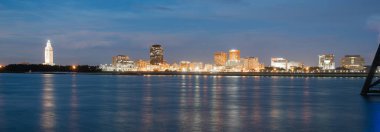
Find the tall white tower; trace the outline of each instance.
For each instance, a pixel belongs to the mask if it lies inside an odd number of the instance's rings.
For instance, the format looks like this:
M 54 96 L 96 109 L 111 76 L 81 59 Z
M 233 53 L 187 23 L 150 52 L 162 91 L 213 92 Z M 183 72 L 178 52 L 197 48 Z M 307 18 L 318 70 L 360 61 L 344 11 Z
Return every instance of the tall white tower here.
M 54 58 L 53 54 L 53 50 L 50 40 L 48 40 L 45 48 L 45 62 L 42 64 L 49 65 L 54 65 L 53 56 Z

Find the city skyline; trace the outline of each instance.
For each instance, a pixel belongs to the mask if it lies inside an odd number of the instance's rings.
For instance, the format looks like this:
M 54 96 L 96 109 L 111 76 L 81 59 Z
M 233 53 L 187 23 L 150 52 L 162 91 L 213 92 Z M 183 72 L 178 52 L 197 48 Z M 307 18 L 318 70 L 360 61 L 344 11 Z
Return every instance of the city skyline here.
M 214 59 L 210 62 L 195 61 L 183 60 L 176 60 L 172 62 L 168 62 L 164 58 L 164 51 L 162 45 L 156 43 L 151 45 L 149 49 L 149 55 L 148 59 L 144 58 L 129 58 L 130 55 L 123 54 L 125 55 L 120 54 L 116 56 L 112 56 L 112 65 L 115 65 L 115 60 L 118 60 L 114 57 L 120 58 L 121 57 L 126 59 L 120 59 L 126 61 L 128 60 L 133 61 L 137 61 L 135 62 L 146 60 L 152 65 L 159 65 L 164 64 L 179 63 L 183 61 L 196 62 L 200 62 L 206 64 L 212 64 L 217 66 L 220 65 L 219 59 L 216 59 L 216 56 L 220 56 L 221 53 L 225 54 L 225 59 L 223 65 L 228 65 L 230 61 L 240 61 L 241 55 L 240 50 L 235 48 L 224 52 L 220 50 L 214 52 L 212 58 Z M 332 59 L 333 67 L 329 69 L 334 69 L 340 67 L 345 67 L 342 61 L 335 61 L 336 56 L 332 53 L 327 54 L 318 54 L 318 60 L 317 65 L 305 65 L 302 61 L 288 60 L 284 58 L 277 56 L 274 57 L 272 56 L 269 64 L 261 63 L 266 67 L 277 67 L 282 68 L 282 66 L 274 66 L 274 59 L 284 59 L 286 60 L 285 69 L 289 69 L 288 64 L 296 63 L 295 65 L 301 65 L 308 67 L 321 67 L 322 69 L 326 69 L 321 64 L 321 56 L 332 55 Z M 54 54 L 51 42 L 48 38 L 45 48 L 44 46 L 44 59 L 42 64 L 47 65 L 55 65 L 54 61 Z M 344 55 L 340 59 L 344 59 L 348 56 L 354 56 L 361 57 L 361 55 L 349 54 Z M 26 61 L 12 64 L 41 64 L 39 63 L 30 63 Z M 245 56 L 241 59 L 247 58 L 251 58 L 253 57 L 257 59 L 261 57 L 253 56 Z M 363 66 L 366 66 L 369 62 L 362 58 Z M 94 65 L 108 64 L 108 60 L 107 62 L 99 64 Z M 78 63 L 70 65 L 80 65 Z M 158 62 L 152 62 L 153 59 Z M 157 56 L 160 56 L 159 59 L 157 60 Z M 66 65 L 64 64 L 57 64 L 60 65 Z M 282 63 L 278 65 L 283 65 Z M 335 64 L 340 64 L 336 66 Z
M 127 2 L 121 1 L 111 3 L 99 1 L 67 1 L 63 2 L 51 1 L 1 1 L 0 6 L 0 29 L 0 64 L 7 64 L 24 62 L 39 63 L 44 60 L 40 53 L 43 46 L 47 39 L 53 40 L 56 54 L 55 59 L 57 64 L 88 64 L 95 65 L 109 62 L 109 58 L 118 54 L 127 54 L 133 59 L 148 59 L 149 46 L 155 43 L 162 44 L 165 48 L 165 59 L 170 63 L 181 60 L 198 61 L 213 63 L 213 54 L 217 51 L 227 51 L 231 49 L 240 49 L 242 57 L 257 56 L 265 65 L 269 65 L 271 57 L 282 57 L 292 60 L 302 62 L 306 65 L 317 65 L 318 55 L 333 53 L 338 60 L 346 55 L 359 54 L 366 60 L 366 66 L 370 63 L 377 47 L 379 37 L 378 32 L 380 28 L 380 9 L 376 7 L 380 2 L 376 1 L 370 1 L 360 2 L 351 0 L 294 2 L 258 1 L 247 1 L 243 0 L 235 1 L 182 1 L 170 0 L 161 2 L 157 1 L 135 2 L 131 1 Z M 336 61 L 336 65 L 340 65 L 340 61 Z M 265 11 L 265 15 L 260 14 Z
M 99 69 L 105 72 L 208 72 L 212 73 L 223 72 L 284 72 L 296 73 L 333 72 L 349 72 L 360 73 L 365 72 L 366 68 L 368 68 L 365 64 L 365 60 L 359 55 L 345 55 L 341 60 L 341 67 L 335 65 L 335 61 L 336 59 L 334 54 L 328 54 L 318 55 L 318 66 L 306 65 L 302 62 L 300 62 L 283 58 L 272 57 L 270 65 L 263 64 L 258 57 L 248 56 L 250 57 L 241 57 L 240 49 L 231 49 L 227 52 L 221 51 L 217 51 L 213 53 L 214 62 L 210 63 L 197 61 L 180 60 L 180 61 L 171 63 L 166 61 L 164 58 L 165 55 L 164 50 L 165 48 L 161 45 L 155 44 L 150 47 L 149 57 L 151 58 L 149 60 L 139 59 L 133 59 L 129 58 L 129 55 L 118 55 L 112 57 L 112 64 L 104 63 L 99 65 Z

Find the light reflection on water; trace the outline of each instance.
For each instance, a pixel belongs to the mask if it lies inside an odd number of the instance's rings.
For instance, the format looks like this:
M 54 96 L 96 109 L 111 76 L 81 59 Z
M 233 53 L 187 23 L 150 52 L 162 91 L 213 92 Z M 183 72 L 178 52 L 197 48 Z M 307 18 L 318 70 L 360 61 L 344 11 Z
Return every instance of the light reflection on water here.
M 144 126 L 145 127 L 141 127 L 143 132 L 148 131 L 153 131 L 152 128 L 153 117 L 152 114 L 153 114 L 152 107 L 152 89 L 151 78 L 146 78 L 146 82 L 144 87 L 143 88 L 143 94 L 142 98 L 143 102 L 142 107 L 142 117 L 141 122 L 142 120 L 142 126 Z
M 4 109 L 5 101 L 3 95 L 4 94 L 3 90 L 4 91 L 3 89 L 5 88 L 4 85 L 5 81 L 4 83 L 1 77 L 0 80 L 0 131 L 5 131 L 5 126 L 7 125 L 6 123 L 5 110 L 4 112 L 5 107 Z
M 380 130 L 377 124 L 380 119 L 380 97 L 363 98 L 358 95 L 364 78 L 315 78 L 283 77 L 248 77 L 196 76 L 122 76 L 60 75 L 0 74 L 0 130 L 37 131 L 179 131 L 265 131 L 376 131 Z M 19 128 L 17 124 L 22 124 L 24 128 Z M 25 107 L 30 107 L 30 110 L 25 111 Z
M 69 126 L 69 130 L 73 132 L 75 132 L 79 131 L 78 121 L 79 119 L 79 114 L 78 109 L 79 103 L 77 90 L 77 86 L 76 75 L 74 75 L 72 76 L 71 87 L 70 105 L 70 109 Z
M 42 130 L 45 131 L 49 132 L 54 131 L 54 130 L 56 123 L 55 104 L 54 87 L 54 83 L 53 76 L 55 75 L 48 74 L 44 74 L 42 75 L 43 77 L 42 102 L 41 124 Z

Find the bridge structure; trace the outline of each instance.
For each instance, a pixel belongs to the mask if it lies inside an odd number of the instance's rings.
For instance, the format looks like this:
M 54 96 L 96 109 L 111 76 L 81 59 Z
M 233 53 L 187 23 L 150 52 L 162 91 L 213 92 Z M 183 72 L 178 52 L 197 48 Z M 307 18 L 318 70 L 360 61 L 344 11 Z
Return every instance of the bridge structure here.
M 380 79 L 376 78 L 375 74 L 376 74 L 377 69 L 380 64 L 380 43 L 379 45 L 373 61 L 367 76 L 365 82 L 361 91 L 361 95 L 365 96 L 369 94 L 370 93 L 380 93 L 380 88 L 376 88 L 376 86 L 380 84 Z

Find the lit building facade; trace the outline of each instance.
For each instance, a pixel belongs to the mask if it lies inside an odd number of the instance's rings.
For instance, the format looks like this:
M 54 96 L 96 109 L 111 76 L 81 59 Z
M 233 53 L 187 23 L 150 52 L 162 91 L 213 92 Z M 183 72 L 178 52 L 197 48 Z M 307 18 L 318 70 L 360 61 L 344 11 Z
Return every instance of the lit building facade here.
M 201 62 L 191 62 L 189 65 L 189 70 L 192 71 L 198 71 L 196 72 L 202 71 L 203 67 L 203 63 Z
M 116 65 L 112 66 L 115 68 L 114 71 L 122 72 L 129 71 L 134 71 L 138 70 L 136 69 L 134 61 L 130 60 L 127 61 L 122 63 L 116 63 Z
M 204 67 L 204 71 L 212 71 L 213 69 L 213 65 L 211 64 L 205 64 Z
M 188 61 L 181 61 L 180 64 L 180 71 L 181 71 L 185 72 L 190 70 L 190 62 Z
M 227 61 L 227 53 L 223 52 L 215 52 L 214 55 L 214 62 L 216 66 L 225 66 L 225 65 Z
M 240 61 L 240 51 L 235 49 L 231 49 L 230 51 L 229 49 L 229 58 L 226 64 L 225 71 L 230 72 L 238 72 L 242 71 L 242 65 Z
M 172 71 L 180 71 L 180 67 L 179 64 L 174 62 L 173 64 L 169 65 L 169 69 L 167 70 Z
M 319 64 L 318 66 L 322 68 L 324 70 L 331 70 L 335 69 L 335 56 L 332 54 L 326 54 L 322 55 L 319 55 Z
M 51 44 L 50 40 L 48 40 L 45 48 L 45 53 L 44 51 L 45 55 L 45 60 L 43 64 L 46 65 L 55 65 L 54 62 L 54 53 L 53 48 Z
M 364 58 L 359 55 L 347 55 L 341 59 L 341 63 L 342 67 L 346 68 L 350 70 L 356 70 L 354 71 L 363 70 L 366 68 L 364 66 L 365 62 Z
M 99 66 L 102 71 L 111 71 L 120 72 L 133 71 L 137 71 L 137 69 L 135 65 L 135 62 L 129 59 L 129 57 L 125 55 L 117 55 L 112 57 L 112 64 L 108 65 L 107 64 L 101 65 Z
M 288 60 L 284 58 L 271 58 L 271 67 L 280 68 L 287 70 L 288 66 Z
M 240 50 L 232 49 L 229 51 L 229 61 L 240 61 Z
M 159 65 L 164 63 L 164 51 L 161 45 L 155 44 L 156 45 L 152 45 L 150 49 L 150 64 L 153 65 Z
M 136 63 L 137 71 L 147 71 L 148 69 L 149 61 L 141 60 L 137 60 Z
M 247 57 L 245 58 L 241 58 L 241 60 L 243 67 L 244 71 L 259 71 L 265 68 L 263 63 L 262 65 L 259 61 L 259 58 L 257 57 Z
M 287 68 L 285 69 L 290 70 L 294 70 L 296 68 L 303 68 L 304 66 L 304 64 L 300 62 L 293 61 L 289 61 L 287 64 Z
M 129 57 L 125 55 L 116 55 L 118 56 L 113 56 L 112 59 L 112 65 L 121 64 L 125 64 L 129 61 Z

